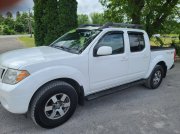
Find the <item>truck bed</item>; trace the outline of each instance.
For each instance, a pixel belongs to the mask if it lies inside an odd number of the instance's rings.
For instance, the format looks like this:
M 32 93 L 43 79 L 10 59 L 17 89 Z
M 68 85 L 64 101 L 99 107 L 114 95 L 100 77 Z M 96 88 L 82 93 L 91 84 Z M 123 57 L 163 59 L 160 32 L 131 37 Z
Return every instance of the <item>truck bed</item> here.
M 175 49 L 172 47 L 165 47 L 151 46 L 151 59 L 154 59 L 152 60 L 156 59 L 163 59 L 163 62 L 164 60 L 167 66 L 167 69 L 169 69 L 173 66 L 174 62 L 174 53 Z M 152 62 L 154 61 L 150 61 Z
M 151 51 L 156 51 L 167 50 L 171 50 L 175 48 L 171 47 L 167 47 L 155 46 L 151 46 Z

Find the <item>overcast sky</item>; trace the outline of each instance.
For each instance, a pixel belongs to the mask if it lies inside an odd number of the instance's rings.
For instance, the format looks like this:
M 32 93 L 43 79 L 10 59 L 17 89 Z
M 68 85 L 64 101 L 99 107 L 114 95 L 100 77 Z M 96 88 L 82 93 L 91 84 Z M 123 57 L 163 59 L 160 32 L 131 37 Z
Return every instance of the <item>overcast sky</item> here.
M 102 6 L 99 2 L 99 0 L 77 0 L 78 4 L 78 13 L 81 14 L 81 13 L 85 14 L 89 14 L 93 12 L 101 12 L 103 11 L 103 7 Z M 32 9 L 34 4 L 33 1 L 34 0 L 23 0 L 22 2 L 17 5 L 12 9 L 8 9 L 11 10 L 12 12 L 21 11 L 26 11 L 30 8 Z

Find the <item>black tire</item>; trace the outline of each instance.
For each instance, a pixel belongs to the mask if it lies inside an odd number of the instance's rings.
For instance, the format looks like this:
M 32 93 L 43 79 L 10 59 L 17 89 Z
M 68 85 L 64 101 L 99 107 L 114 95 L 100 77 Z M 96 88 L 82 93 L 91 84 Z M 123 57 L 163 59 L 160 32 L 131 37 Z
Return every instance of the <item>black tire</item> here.
M 30 113 L 31 117 L 35 124 L 36 124 L 44 128 L 48 128 L 49 129 L 57 127 L 66 122 L 73 114 L 75 112 L 78 101 L 78 96 L 75 89 L 69 84 L 65 82 L 59 81 L 55 81 L 51 82 L 42 87 L 34 96 L 30 106 Z M 69 102 L 68 102 L 70 106 L 68 106 L 68 110 L 66 109 L 66 114 L 65 111 L 63 116 L 62 117 L 59 111 L 59 115 L 58 114 L 54 105 L 56 105 L 53 100 L 52 98 L 55 96 L 57 99 L 58 97 L 61 98 L 57 101 L 59 102 L 56 103 L 60 103 L 59 101 L 61 101 L 63 95 L 66 95 L 66 97 L 64 101 L 68 99 Z M 52 111 L 56 111 L 58 117 L 59 116 L 60 116 L 58 119 L 50 119 L 51 116 L 48 117 L 46 112 L 45 109 L 46 108 L 48 103 L 52 103 L 53 109 L 55 109 L 49 112 L 53 112 L 52 113 L 48 115 L 51 115 L 54 112 Z M 65 110 L 65 109 L 62 107 L 60 108 Z M 54 114 L 52 117 L 56 118 L 55 117 Z M 65 104 L 61 104 L 62 105 L 64 105 Z M 62 93 L 62 97 L 61 95 Z M 61 105 L 59 104 L 59 106 Z
M 162 66 L 160 65 L 156 65 L 154 69 L 149 77 L 145 82 L 145 86 L 150 89 L 157 89 L 160 85 L 162 81 L 164 74 L 164 70 Z M 158 82 L 156 83 L 152 80 L 155 79 L 156 76 L 154 75 L 158 72 L 159 73 L 160 71 L 161 75 L 161 76 Z

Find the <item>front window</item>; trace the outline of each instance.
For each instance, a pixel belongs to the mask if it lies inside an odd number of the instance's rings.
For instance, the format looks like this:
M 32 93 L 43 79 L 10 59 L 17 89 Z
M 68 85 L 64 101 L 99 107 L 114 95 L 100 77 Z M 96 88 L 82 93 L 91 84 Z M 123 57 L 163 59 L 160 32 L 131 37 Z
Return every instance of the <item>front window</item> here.
M 103 46 L 110 46 L 112 49 L 112 55 L 119 54 L 125 53 L 124 52 L 124 40 L 123 33 L 118 31 L 113 31 L 115 32 L 110 32 L 106 34 L 105 33 L 105 37 L 104 35 L 99 42 L 96 47 L 96 51 L 97 49 L 98 48 L 99 48 Z
M 77 54 L 80 54 L 92 41 L 101 31 L 99 30 L 92 30 L 80 29 L 76 29 L 78 30 L 74 30 L 69 32 L 58 39 L 49 46 L 56 48 L 69 52 Z

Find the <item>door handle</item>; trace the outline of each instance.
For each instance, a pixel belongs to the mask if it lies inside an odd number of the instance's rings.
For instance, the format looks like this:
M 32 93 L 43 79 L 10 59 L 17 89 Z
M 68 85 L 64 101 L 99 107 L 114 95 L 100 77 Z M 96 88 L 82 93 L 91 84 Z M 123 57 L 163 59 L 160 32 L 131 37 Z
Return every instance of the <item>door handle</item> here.
M 142 57 L 145 59 L 146 59 L 150 56 L 146 54 Z
M 127 61 L 128 59 L 128 57 L 122 57 L 122 61 Z

